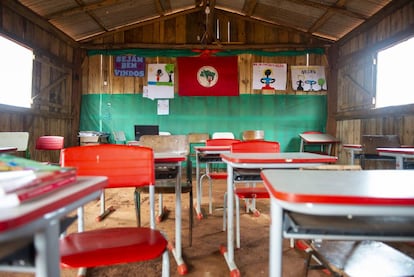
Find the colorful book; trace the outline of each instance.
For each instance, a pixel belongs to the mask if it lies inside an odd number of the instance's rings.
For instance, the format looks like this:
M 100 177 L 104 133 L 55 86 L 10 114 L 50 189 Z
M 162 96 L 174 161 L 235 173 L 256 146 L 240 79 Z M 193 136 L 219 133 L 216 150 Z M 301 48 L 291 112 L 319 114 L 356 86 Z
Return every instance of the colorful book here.
M 49 171 L 42 170 L 38 171 L 28 169 L 24 170 L 4 171 L 0 171 L 0 198 L 5 195 L 12 193 L 20 189 L 24 189 L 41 185 L 42 183 L 50 181 L 58 178 L 71 177 L 77 174 L 75 169 L 60 168 L 59 170 Z
M 2 154 L 0 157 L 0 208 L 3 208 L 17 206 L 22 203 L 36 199 L 72 183 L 76 181 L 77 172 L 75 168 L 63 168 L 58 166 L 48 165 L 34 161 L 10 155 Z
M 76 181 L 76 175 L 69 177 L 62 177 L 48 181 L 43 182 L 36 186 L 20 189 L 13 192 L 0 197 L 0 208 L 6 208 L 15 207 L 23 203 L 37 199 L 45 196 L 49 193 L 56 191 L 56 190 L 73 183 Z

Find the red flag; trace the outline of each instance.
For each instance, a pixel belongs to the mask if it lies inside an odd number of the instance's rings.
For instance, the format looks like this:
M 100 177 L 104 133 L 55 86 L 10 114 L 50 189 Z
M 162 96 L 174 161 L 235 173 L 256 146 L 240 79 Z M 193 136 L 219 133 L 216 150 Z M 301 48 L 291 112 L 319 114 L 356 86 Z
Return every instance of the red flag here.
M 225 57 L 215 57 L 210 56 L 206 57 L 177 57 L 178 73 L 178 92 L 180 96 L 238 96 L 239 94 L 238 69 L 237 56 Z

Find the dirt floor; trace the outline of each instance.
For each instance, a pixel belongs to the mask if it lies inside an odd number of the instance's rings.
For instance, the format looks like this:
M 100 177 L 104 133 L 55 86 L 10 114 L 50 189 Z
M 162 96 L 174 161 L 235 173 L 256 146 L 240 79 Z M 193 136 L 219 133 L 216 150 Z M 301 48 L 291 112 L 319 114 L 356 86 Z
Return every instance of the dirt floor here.
M 182 224 L 182 248 L 183 256 L 188 268 L 188 277 L 197 276 L 213 277 L 229 276 L 229 271 L 224 258 L 220 253 L 219 246 L 226 243 L 226 232 L 222 232 L 223 220 L 223 212 L 222 205 L 225 188 L 224 180 L 214 184 L 214 212 L 201 220 L 194 219 L 193 234 L 193 245 L 189 246 L 188 234 L 189 219 L 188 215 L 189 209 L 189 197 L 187 193 L 182 196 L 183 219 Z M 268 276 L 268 263 L 269 227 L 270 221 L 269 214 L 270 206 L 268 200 L 257 200 L 257 207 L 262 213 L 258 218 L 241 210 L 241 248 L 235 251 L 235 260 L 242 276 Z M 112 189 L 106 191 L 106 201 L 107 207 L 112 206 L 117 210 L 101 222 L 96 222 L 95 216 L 99 214 L 100 204 L 98 200 L 88 204 L 85 209 L 85 225 L 87 229 L 102 228 L 113 226 L 136 226 L 133 198 L 133 189 Z M 88 269 L 87 277 L 123 276 L 141 277 L 150 276 L 160 276 L 161 268 L 161 260 Z M 289 247 L 289 241 L 285 240 L 283 260 L 283 277 L 289 277 L 304 276 L 305 268 L 305 256 L 303 252 Z M 174 241 L 175 217 L 175 197 L 171 194 L 164 194 L 164 204 L 170 211 L 168 217 L 162 222 L 157 224 L 157 228 L 163 230 L 170 241 Z M 144 226 L 148 226 L 148 195 L 144 194 L 142 198 L 142 222 Z M 170 268 L 171 276 L 182 276 L 177 273 L 177 266 L 173 257 L 170 252 Z M 0 272 L 1 277 L 20 277 L 33 276 L 32 274 L 12 273 Z M 62 277 L 76 276 L 77 270 L 62 269 Z M 202 202 L 203 212 L 208 211 L 208 195 L 204 192 Z M 309 272 L 308 277 L 328 276 L 324 272 L 317 270 Z M 76 223 L 69 227 L 69 232 L 76 231 Z M 196 194 L 194 186 L 194 199 Z M 207 185 L 202 190 L 206 191 Z

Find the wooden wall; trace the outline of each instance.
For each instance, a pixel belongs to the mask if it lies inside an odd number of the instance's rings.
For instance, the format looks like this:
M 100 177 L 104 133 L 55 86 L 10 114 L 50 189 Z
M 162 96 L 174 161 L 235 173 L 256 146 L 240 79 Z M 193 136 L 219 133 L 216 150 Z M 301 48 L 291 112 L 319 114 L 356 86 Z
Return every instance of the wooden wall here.
M 147 77 L 120 77 L 114 76 L 113 65 L 113 60 L 114 56 L 102 55 L 94 55 L 85 58 L 82 69 L 83 78 L 83 94 L 97 94 L 101 93 L 106 94 L 135 94 L 142 93 L 143 87 L 147 85 Z M 306 65 L 306 55 L 299 56 L 271 57 L 258 56 L 250 54 L 243 54 L 238 56 L 239 84 L 239 90 L 240 94 L 288 94 L 292 95 L 299 94 L 326 95 L 327 91 L 311 92 L 296 91 L 292 90 L 290 78 L 290 74 L 288 74 L 287 90 L 275 91 L 252 90 L 252 73 L 253 63 L 259 62 L 272 63 L 284 63 L 288 64 L 288 70 L 290 70 L 290 65 Z M 326 55 L 310 54 L 309 59 L 309 64 L 327 66 L 327 60 Z M 146 58 L 146 64 L 157 63 L 172 63 L 176 64 L 176 58 L 158 57 L 160 58 Z M 175 91 L 177 94 L 178 88 L 178 76 L 179 72 L 175 73 Z
M 7 37 L 33 49 L 35 57 L 33 69 L 33 82 L 32 86 L 33 108 L 29 109 L 17 108 L 5 105 L 0 105 L 0 131 L 29 131 L 29 147 L 27 155 L 36 160 L 47 161 L 58 161 L 58 152 L 49 153 L 35 150 L 35 139 L 42 135 L 60 135 L 65 137 L 65 146 L 75 145 L 77 141 L 77 134 L 79 127 L 79 116 L 81 89 L 81 77 L 80 66 L 83 53 L 74 42 L 29 11 L 23 8 L 14 1 L 1 1 L 0 6 L 0 32 Z
M 363 25 L 340 41 L 331 49 L 330 58 L 331 75 L 336 75 L 336 85 L 330 89 L 332 95 L 328 97 L 328 103 L 331 108 L 328 121 L 329 130 L 336 134 L 342 143 L 360 143 L 361 135 L 366 134 L 396 134 L 400 136 L 402 144 L 414 145 L 414 105 L 375 109 L 372 100 L 375 95 L 375 67 L 373 61 L 376 56 L 376 52 L 405 38 L 414 36 L 414 1 L 399 1 L 391 8 L 385 9 L 377 15 L 369 22 Z M 349 158 L 340 146 L 339 153 L 340 162 L 346 163 Z M 407 93 L 412 93 L 412 89 L 408 86 Z
M 196 35 L 204 33 L 200 29 L 199 15 L 191 14 L 162 19 L 114 32 L 79 45 L 23 7 L 17 1 L 5 0 L 0 2 L 0 32 L 9 37 L 34 49 L 35 57 L 33 92 L 35 109 L 17 109 L 6 106 L 0 106 L 0 131 L 29 131 L 31 137 L 29 148 L 33 158 L 47 160 L 51 156 L 35 153 L 34 142 L 36 137 L 46 134 L 64 135 L 66 146 L 78 144 L 77 134 L 79 127 L 79 114 L 81 94 L 104 93 L 141 93 L 145 82 L 145 78 L 117 78 L 111 75 L 111 56 L 86 57 L 84 49 L 156 48 L 161 49 L 193 49 L 201 46 Z M 359 143 L 361 134 L 386 134 L 395 133 L 400 135 L 403 144 L 414 144 L 414 107 L 410 105 L 395 108 L 372 109 L 372 98 L 374 94 L 372 58 L 376 51 L 414 34 L 414 2 L 409 0 L 391 1 L 392 5 L 333 45 L 327 47 L 328 55 L 311 55 L 310 64 L 328 66 L 328 117 L 327 130 L 337 136 L 344 143 Z M 218 12 L 217 16 L 224 22 L 231 22 L 231 41 L 221 43 L 231 49 L 270 49 L 274 51 L 293 50 L 302 50 L 308 47 L 324 47 L 324 42 L 312 40 L 308 35 L 290 30 L 285 30 L 224 12 Z M 262 57 L 247 54 L 239 56 L 240 75 L 239 84 L 241 94 L 259 94 L 264 92 L 251 90 L 251 63 L 256 62 L 284 62 L 290 65 L 303 65 L 306 61 L 306 56 L 274 57 Z M 149 58 L 148 62 L 174 62 L 173 58 Z M 339 146 L 338 151 L 340 162 L 346 162 L 347 158 L 343 149 Z M 275 92 L 279 94 L 296 94 L 288 86 L 288 90 Z M 225 24 L 221 24 L 221 37 L 227 37 Z M 217 49 L 221 47 L 212 41 L 211 48 Z M 107 78 L 107 85 L 102 81 Z

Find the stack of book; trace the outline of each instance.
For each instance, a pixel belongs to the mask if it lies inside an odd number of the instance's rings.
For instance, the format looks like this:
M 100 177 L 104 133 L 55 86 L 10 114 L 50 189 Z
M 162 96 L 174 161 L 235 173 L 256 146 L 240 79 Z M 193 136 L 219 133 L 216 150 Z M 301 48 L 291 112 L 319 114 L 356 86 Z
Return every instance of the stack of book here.
M 48 195 L 48 194 L 73 183 L 76 181 L 77 173 L 75 168 L 63 168 L 58 166 L 48 165 L 38 162 L 10 155 L 2 154 L 0 157 L 0 208 L 16 207 L 26 202 L 35 200 Z

